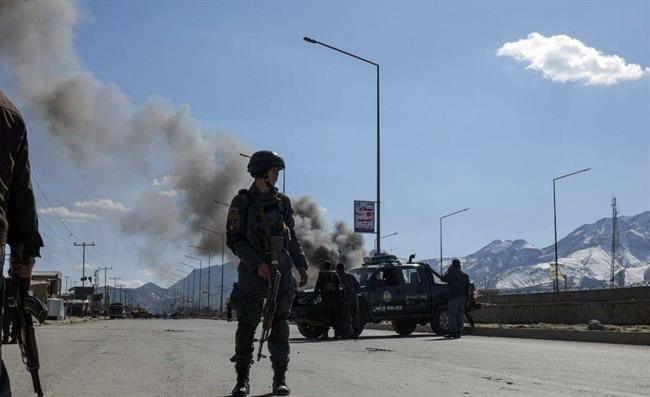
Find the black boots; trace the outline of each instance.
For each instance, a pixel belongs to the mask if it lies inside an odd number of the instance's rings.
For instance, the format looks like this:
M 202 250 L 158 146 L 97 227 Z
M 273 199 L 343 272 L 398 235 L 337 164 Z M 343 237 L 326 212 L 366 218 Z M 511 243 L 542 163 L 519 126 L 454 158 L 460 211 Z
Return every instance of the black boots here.
M 244 365 L 240 366 L 236 365 L 237 379 L 237 383 L 232 392 L 232 397 L 244 397 L 248 396 L 250 392 L 249 379 L 250 366 Z M 280 396 L 289 396 L 291 391 L 286 384 L 285 376 L 287 368 L 287 364 L 279 364 L 281 365 L 275 364 L 273 366 L 274 373 L 273 380 L 273 395 Z
M 237 382 L 232 392 L 232 397 L 243 397 L 247 396 L 250 392 L 249 379 L 250 366 L 246 365 L 236 365 L 237 378 Z
M 273 380 L 273 395 L 280 396 L 285 396 L 290 395 L 291 390 L 289 388 L 286 384 L 285 375 L 287 368 L 287 363 L 282 364 L 273 364 L 274 375 Z

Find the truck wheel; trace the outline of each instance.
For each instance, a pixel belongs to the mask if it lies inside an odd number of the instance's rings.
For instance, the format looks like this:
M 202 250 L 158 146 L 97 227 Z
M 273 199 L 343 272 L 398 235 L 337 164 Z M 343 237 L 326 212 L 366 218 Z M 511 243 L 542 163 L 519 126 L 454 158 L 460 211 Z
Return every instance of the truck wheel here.
M 436 310 L 432 319 L 431 323 L 431 327 L 434 333 L 438 335 L 445 335 L 449 333 L 449 315 L 448 311 L 447 306 L 439 306 Z
M 297 324 L 298 329 L 301 334 L 306 338 L 311 339 L 315 339 L 320 337 L 323 333 L 323 327 L 319 326 L 314 326 L 310 324 L 305 322 L 306 323 L 301 323 Z
M 396 320 L 392 321 L 392 326 L 395 331 L 400 335 L 406 336 L 412 334 L 415 330 L 417 326 L 417 322 L 407 321 L 401 321 Z

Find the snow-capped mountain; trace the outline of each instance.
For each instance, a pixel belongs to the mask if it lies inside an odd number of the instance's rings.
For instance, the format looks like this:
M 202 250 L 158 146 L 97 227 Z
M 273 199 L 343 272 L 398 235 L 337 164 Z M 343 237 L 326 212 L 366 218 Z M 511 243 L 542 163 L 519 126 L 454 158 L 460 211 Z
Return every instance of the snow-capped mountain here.
M 495 240 L 475 253 L 461 259 L 464 269 L 480 289 L 550 289 L 552 285 L 549 269 L 554 259 L 554 245 L 539 249 L 524 240 Z M 558 251 L 559 263 L 564 266 L 567 286 L 584 288 L 601 287 L 608 285 L 611 273 L 612 218 L 603 218 L 594 223 L 583 225 L 558 242 Z M 617 271 L 616 278 L 618 286 L 650 281 L 650 210 L 637 215 L 618 218 L 619 235 L 622 255 L 621 259 L 622 265 Z M 437 269 L 439 265 L 436 259 L 426 261 Z M 564 278 L 560 278 L 561 286 L 565 282 Z

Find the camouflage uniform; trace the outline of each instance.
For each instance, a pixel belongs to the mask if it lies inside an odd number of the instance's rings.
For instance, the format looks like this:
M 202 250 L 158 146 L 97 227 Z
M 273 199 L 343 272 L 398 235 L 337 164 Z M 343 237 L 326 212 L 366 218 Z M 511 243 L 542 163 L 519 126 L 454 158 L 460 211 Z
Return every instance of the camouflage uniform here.
M 265 253 L 266 241 L 265 227 L 260 212 L 264 213 L 272 234 L 284 236 L 284 244 L 278 269 L 281 274 L 277 310 L 268 343 L 268 348 L 274 369 L 286 370 L 289 359 L 289 326 L 287 322 L 295 294 L 296 282 L 292 274 L 292 265 L 306 270 L 308 263 L 299 241 L 295 236 L 293 213 L 289 198 L 279 192 L 273 186 L 268 193 L 259 192 L 254 183 L 249 189 L 240 191 L 232 201 L 227 222 L 227 245 L 241 261 L 238 267 L 238 281 L 231 297 L 231 306 L 236 310 L 238 322 L 236 337 L 235 355 L 231 359 L 237 369 L 249 367 L 253 360 L 254 347 L 253 342 L 255 331 L 263 313 L 263 303 L 269 284 L 257 274 L 257 267 L 263 262 L 271 264 L 269 253 Z

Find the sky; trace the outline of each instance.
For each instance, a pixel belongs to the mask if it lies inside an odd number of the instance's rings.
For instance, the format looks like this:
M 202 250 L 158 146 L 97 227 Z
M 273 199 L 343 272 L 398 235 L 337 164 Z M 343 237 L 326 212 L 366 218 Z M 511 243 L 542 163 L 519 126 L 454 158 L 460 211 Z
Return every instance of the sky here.
M 553 242 L 552 178 L 588 167 L 591 171 L 558 181 L 558 235 L 563 236 L 582 225 L 611 215 L 610 200 L 615 193 L 621 215 L 633 215 L 650 209 L 650 2 L 621 2 L 206 2 L 72 2 L 77 14 L 72 45 L 80 66 L 100 81 L 120 91 L 136 109 L 156 97 L 176 106 L 184 106 L 207 137 L 223 134 L 237 138 L 249 151 L 268 149 L 281 153 L 287 164 L 286 193 L 291 197 L 312 196 L 329 224 L 340 219 L 352 224 L 353 200 L 376 200 L 376 80 L 375 67 L 301 39 L 306 35 L 381 64 L 381 132 L 382 234 L 399 233 L 381 241 L 384 248 L 403 258 L 414 252 L 422 259 L 439 256 L 439 216 L 464 208 L 471 210 L 444 220 L 444 257 L 469 255 L 495 239 L 524 239 L 541 248 Z M 60 139 L 19 94 L 8 66 L 0 67 L 0 87 L 26 109 L 33 173 L 50 202 L 35 190 L 46 245 L 37 266 L 41 270 L 59 270 L 72 279 L 79 278 L 81 250 L 70 243 L 80 240 L 97 243 L 88 253 L 89 267 L 108 266 L 130 287 L 148 281 L 168 283 L 168 275 L 155 272 L 137 251 L 147 240 L 123 233 L 116 220 L 141 204 L 141 185 L 163 167 L 170 152 L 153 150 L 148 178 L 129 178 L 111 170 L 125 165 L 110 161 L 112 153 L 97 154 L 110 160 L 78 162 L 62 147 Z M 54 206 L 74 235 L 47 209 Z M 374 235 L 364 235 L 367 250 L 373 245 Z M 173 268 L 180 258 L 174 257 L 165 265 Z M 158 185 L 166 173 L 157 174 Z

